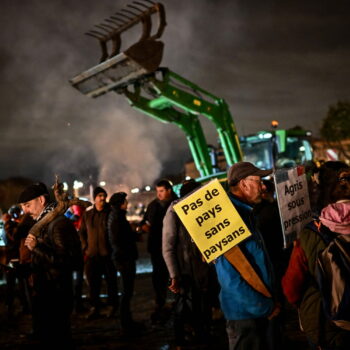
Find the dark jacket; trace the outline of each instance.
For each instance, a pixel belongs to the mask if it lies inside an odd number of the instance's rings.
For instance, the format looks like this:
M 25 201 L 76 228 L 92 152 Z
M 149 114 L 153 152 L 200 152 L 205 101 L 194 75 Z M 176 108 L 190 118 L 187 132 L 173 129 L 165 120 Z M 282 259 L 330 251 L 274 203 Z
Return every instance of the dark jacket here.
M 74 226 L 70 220 L 62 215 L 56 218 L 47 226 L 43 229 L 38 237 L 38 243 L 32 251 L 32 264 L 34 276 L 34 288 L 38 287 L 41 292 L 43 288 L 49 288 L 64 289 L 69 295 L 67 288 L 71 288 L 71 277 L 74 266 L 74 261 L 76 254 L 76 243 L 79 239 Z
M 143 221 L 148 223 L 150 226 L 150 230 L 148 240 L 148 252 L 151 254 L 157 254 L 162 255 L 162 238 L 163 220 L 169 206 L 173 200 L 178 199 L 174 193 L 172 197 L 169 201 L 161 201 L 156 198 L 148 205 Z
M 276 286 L 279 300 L 283 300 L 283 294 L 281 286 L 281 280 L 287 268 L 292 248 L 284 249 L 284 242 L 280 216 L 277 201 L 271 202 L 264 200 L 253 208 L 253 213 L 256 219 L 256 227 L 263 237 L 268 254 L 270 258 L 275 275 L 276 281 Z
M 83 252 L 89 257 L 100 256 L 107 256 L 110 254 L 111 250 L 108 239 L 107 226 L 107 221 L 110 210 L 110 207 L 107 203 L 103 209 L 104 210 L 99 211 L 94 207 L 84 213 L 79 233 L 82 245 Z
M 76 229 L 70 220 L 63 215 L 60 215 L 43 228 L 37 238 L 38 242 L 32 251 L 32 255 L 33 301 L 33 328 L 40 341 L 44 344 L 44 348 L 50 348 L 50 346 L 56 345 L 60 348 L 70 348 L 71 342 L 70 326 L 69 319 L 73 304 L 73 287 L 72 278 L 75 258 L 81 251 L 80 241 Z
M 138 257 L 138 253 L 136 243 L 136 233 L 132 229 L 126 217 L 126 211 L 112 206 L 108 219 L 108 234 L 110 243 L 112 250 L 112 260 L 116 267 L 124 262 L 132 260 L 136 260 Z

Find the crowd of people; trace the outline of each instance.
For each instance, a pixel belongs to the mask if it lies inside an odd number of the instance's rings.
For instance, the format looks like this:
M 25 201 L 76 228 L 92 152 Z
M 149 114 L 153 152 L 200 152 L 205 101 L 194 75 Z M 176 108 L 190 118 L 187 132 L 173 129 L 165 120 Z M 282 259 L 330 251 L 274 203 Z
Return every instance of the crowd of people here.
M 268 177 L 272 175 L 272 170 L 262 170 L 247 162 L 239 162 L 230 167 L 227 174 L 228 196 L 252 235 L 238 244 L 240 249 L 266 291 L 262 292 L 252 286 L 225 255 L 221 255 L 211 264 L 207 263 L 173 208 L 175 204 L 202 186 L 194 180 L 183 181 L 179 199 L 168 180 L 161 180 L 156 185 L 156 197 L 149 205 L 137 229 L 148 235 L 147 246 L 152 266 L 152 282 L 154 293 L 154 310 L 150 316 L 151 322 L 161 324 L 165 322 L 167 295 L 169 289 L 174 295 L 172 309 L 174 332 L 174 344 L 178 350 L 189 344 L 208 345 L 210 341 L 213 310 L 220 308 L 226 320 L 226 328 L 229 350 L 272 350 L 284 348 L 282 333 L 285 322 L 285 306 L 287 301 L 298 309 L 301 327 L 307 338 L 311 349 L 339 350 L 348 349 L 350 342 L 350 302 L 344 309 L 339 323 L 329 318 L 324 303 L 324 289 L 330 289 L 339 299 L 346 293 L 345 302 L 350 299 L 349 275 L 334 281 L 323 280 L 324 288 L 320 286 L 318 269 L 320 256 L 337 240 L 341 242 L 344 256 L 350 257 L 350 168 L 342 162 L 327 162 L 319 168 L 311 168 L 309 191 L 314 218 L 304 228 L 291 247 L 284 249 L 281 222 L 273 182 Z M 105 189 L 97 186 L 93 192 L 93 205 L 86 210 L 78 205 L 71 206 L 64 214 L 52 215 L 58 205 L 51 201 L 47 187 L 41 183 L 35 183 L 25 188 L 18 198 L 18 205 L 3 215 L 7 240 L 7 262 L 2 266 L 6 269 L 8 317 L 13 316 L 14 292 L 17 287 L 23 311 L 32 315 L 32 337 L 44 348 L 74 348 L 70 325 L 70 317 L 73 310 L 85 313 L 88 321 L 101 317 L 101 284 L 106 281 L 109 308 L 106 317 L 120 319 L 122 333 L 128 335 L 141 334 L 146 326 L 133 318 L 132 305 L 136 273 L 138 231 L 127 221 L 128 198 L 125 192 L 114 193 L 109 199 Z M 89 307 L 86 311 L 82 300 L 83 280 L 87 283 Z M 118 286 L 117 271 L 120 275 L 121 286 Z M 344 264 L 350 267 L 350 260 Z

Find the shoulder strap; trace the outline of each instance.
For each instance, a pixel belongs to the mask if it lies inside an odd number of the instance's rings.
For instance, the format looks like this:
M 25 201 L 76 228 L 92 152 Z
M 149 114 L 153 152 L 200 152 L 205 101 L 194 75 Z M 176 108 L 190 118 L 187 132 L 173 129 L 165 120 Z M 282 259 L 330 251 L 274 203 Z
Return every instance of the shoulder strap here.
M 238 245 L 236 245 L 225 253 L 224 254 L 225 257 L 238 272 L 241 276 L 251 287 L 265 296 L 271 298 L 271 294 L 264 283 L 260 277 L 256 272 L 250 263 L 241 250 Z
M 312 222 L 308 223 L 305 227 L 317 233 L 327 246 L 330 242 L 332 242 L 335 237 L 332 235 L 330 234 L 332 233 L 329 229 L 325 227 L 319 219 L 314 219 Z
M 312 221 L 305 225 L 305 228 L 309 229 L 317 233 L 320 231 L 321 223 L 319 219 L 313 219 Z

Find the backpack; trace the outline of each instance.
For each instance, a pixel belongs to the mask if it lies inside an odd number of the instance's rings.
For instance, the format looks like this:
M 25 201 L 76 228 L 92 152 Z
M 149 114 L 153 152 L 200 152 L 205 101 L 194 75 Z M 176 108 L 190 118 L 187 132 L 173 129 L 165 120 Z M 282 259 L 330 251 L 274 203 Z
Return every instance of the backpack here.
M 327 317 L 337 326 L 346 330 L 350 330 L 350 235 L 342 235 L 334 233 L 317 221 L 307 226 L 318 233 L 327 246 L 318 253 L 316 264 L 315 274 L 317 283 L 322 296 L 324 310 Z

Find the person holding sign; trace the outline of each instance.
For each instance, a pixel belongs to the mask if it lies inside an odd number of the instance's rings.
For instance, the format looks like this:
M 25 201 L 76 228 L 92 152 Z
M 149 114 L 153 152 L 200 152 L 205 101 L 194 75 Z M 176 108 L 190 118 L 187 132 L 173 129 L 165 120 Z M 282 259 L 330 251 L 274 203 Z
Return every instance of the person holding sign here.
M 266 349 L 270 350 L 275 348 L 273 343 L 274 337 L 271 333 L 271 324 L 269 320 L 279 313 L 279 309 L 275 304 L 274 299 L 265 295 L 251 287 L 227 259 L 225 255 L 221 255 L 216 261 L 215 265 L 221 289 L 220 294 L 221 307 L 227 320 L 227 330 L 230 350 L 240 350 L 247 349 L 251 350 Z M 256 228 L 253 207 L 262 201 L 262 192 L 266 189 L 260 178 L 271 174 L 272 170 L 262 170 L 247 162 L 240 162 L 233 165 L 228 171 L 229 197 L 252 235 L 237 245 L 269 291 L 273 296 L 273 272 L 262 236 Z
M 173 207 L 180 201 L 176 200 L 169 207 L 163 221 L 163 233 L 162 248 L 163 256 L 169 272 L 170 278 L 169 289 L 176 294 L 176 303 L 174 315 L 174 329 L 176 346 L 182 346 L 186 344 L 185 324 L 188 323 L 193 327 L 195 339 L 202 343 L 208 339 L 211 319 L 211 311 L 209 299 L 209 290 L 210 292 L 209 279 L 211 266 L 206 263 L 203 259 L 201 253 L 194 243 L 189 233 L 180 220 Z M 180 190 L 181 198 L 202 186 L 194 180 L 185 181 Z

